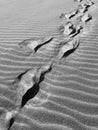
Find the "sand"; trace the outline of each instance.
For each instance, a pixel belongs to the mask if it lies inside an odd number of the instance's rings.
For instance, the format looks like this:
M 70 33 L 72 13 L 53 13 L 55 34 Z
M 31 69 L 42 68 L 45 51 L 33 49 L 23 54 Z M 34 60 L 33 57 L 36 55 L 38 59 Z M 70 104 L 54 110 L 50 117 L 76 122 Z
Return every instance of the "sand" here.
M 97 43 L 98 37 L 97 35 L 98 31 L 97 27 L 98 19 L 98 11 L 97 7 L 98 5 L 98 1 L 96 0 L 94 5 L 88 9 L 87 13 L 91 14 L 92 20 L 88 21 L 87 23 L 81 22 L 83 29 L 79 36 L 80 43 L 77 49 L 73 52 L 67 55 L 59 60 L 56 56 L 59 50 L 59 43 L 61 39 L 66 37 L 58 30 L 60 26 L 68 21 L 65 19 L 60 19 L 61 13 L 67 13 L 76 9 L 79 3 L 72 0 L 22 0 L 0 0 L 0 112 L 1 120 L 5 113 L 10 112 L 15 110 L 18 114 L 16 115 L 15 120 L 9 130 L 71 130 L 97 130 L 98 128 L 98 90 L 98 47 Z M 28 70 L 34 68 L 42 66 L 52 60 L 53 62 L 52 70 L 46 74 L 44 80 L 40 84 L 40 89 L 36 96 L 27 102 L 21 110 L 19 107 L 21 101 L 17 92 L 17 85 L 14 87 L 13 83 L 18 76 Z M 27 53 L 19 48 L 19 43 L 26 39 L 29 39 L 33 37 L 46 37 L 48 36 L 55 37 L 55 39 L 38 49 L 38 50 L 34 55 Z M 76 24 L 76 16 L 69 20 Z M 7 129 L 6 123 L 3 129 L 2 127 L 2 122 L 0 122 L 1 126 L 0 129 L 8 130 Z M 82 1 L 86 3 L 86 0 Z M 3 120 L 6 122 L 6 119 Z

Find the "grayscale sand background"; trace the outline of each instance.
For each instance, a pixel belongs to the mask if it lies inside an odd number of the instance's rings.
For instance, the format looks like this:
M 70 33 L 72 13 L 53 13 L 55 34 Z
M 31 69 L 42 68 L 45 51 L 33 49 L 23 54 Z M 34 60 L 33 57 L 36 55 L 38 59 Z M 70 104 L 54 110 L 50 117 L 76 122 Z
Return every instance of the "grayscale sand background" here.
M 39 91 L 40 102 L 46 101 L 42 104 L 36 107 L 36 102 L 33 98 L 25 106 L 16 119 L 10 130 L 98 130 L 98 8 L 98 1 L 95 0 L 95 5 L 90 8 L 88 12 L 92 15 L 93 19 L 88 23 L 86 25 L 83 32 L 80 36 L 80 45 L 74 53 L 67 57 L 62 60 L 60 64 L 55 63 L 52 70 L 49 74 L 45 76 L 45 79 L 41 85 L 40 92 Z M 59 37 L 60 33 L 58 30 L 60 25 L 64 23 L 64 20 L 59 19 L 60 14 L 64 12 L 68 12 L 75 9 L 77 7 L 78 3 L 73 0 L 0 0 L 0 115 L 7 111 L 15 109 L 15 102 L 17 99 L 16 91 L 11 89 L 13 88 L 12 83 L 17 76 L 29 68 L 35 67 L 45 63 L 50 59 L 52 54 L 49 55 L 47 49 L 47 56 L 43 53 L 38 55 L 35 57 L 29 57 L 18 47 L 18 43 L 26 39 L 33 37 L 54 36 Z

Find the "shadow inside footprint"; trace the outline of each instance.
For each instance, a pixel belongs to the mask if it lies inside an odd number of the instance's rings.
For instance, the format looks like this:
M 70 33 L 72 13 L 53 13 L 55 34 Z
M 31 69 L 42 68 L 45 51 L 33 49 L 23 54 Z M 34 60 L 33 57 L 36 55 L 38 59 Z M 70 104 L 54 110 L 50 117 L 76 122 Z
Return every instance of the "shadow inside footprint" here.
M 13 124 L 15 120 L 13 116 L 10 120 L 8 130 L 10 130 L 10 129 Z
M 41 74 L 39 82 L 39 84 L 44 80 L 45 76 L 45 74 L 51 71 L 52 69 L 52 68 L 51 66 L 48 70 Z
M 34 50 L 36 53 L 38 50 L 38 49 L 45 45 L 53 40 L 53 37 L 51 38 L 47 41 L 42 44 L 38 45 Z
M 63 57 L 66 57 L 75 52 L 75 50 L 78 48 L 79 44 L 77 47 L 70 50 L 65 53 L 64 53 Z
M 84 28 L 82 26 L 80 29 L 76 30 L 76 32 L 71 35 L 71 37 L 75 37 L 76 35 L 80 34 L 82 29 Z
M 39 84 L 34 84 L 34 86 L 31 86 L 33 87 L 29 89 L 23 96 L 21 104 L 21 108 L 24 107 L 24 106 L 27 102 L 29 100 L 35 97 L 35 96 L 39 91 Z
M 92 17 L 90 17 L 85 21 L 88 22 L 93 19 L 92 18 Z
M 62 56 L 65 57 L 66 57 L 73 53 L 76 49 L 72 49 L 68 51 Z
M 40 82 L 35 83 L 32 87 L 33 88 L 31 88 L 23 95 L 21 104 L 21 108 L 24 107 L 24 106 L 28 101 L 29 100 L 35 97 L 39 91 L 40 87 L 40 84 L 44 79 L 45 74 L 49 72 L 52 68 L 50 66 L 50 69 L 41 74 L 39 81 Z
M 71 35 L 75 34 L 77 30 L 75 29 L 77 28 L 72 28 L 72 32 L 69 34 Z

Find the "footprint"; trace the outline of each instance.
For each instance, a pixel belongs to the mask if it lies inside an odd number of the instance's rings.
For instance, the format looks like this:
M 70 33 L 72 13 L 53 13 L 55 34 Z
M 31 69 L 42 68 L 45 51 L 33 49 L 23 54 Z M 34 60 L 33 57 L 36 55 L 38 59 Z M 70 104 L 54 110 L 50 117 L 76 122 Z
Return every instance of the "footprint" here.
M 92 18 L 92 16 L 90 14 L 86 13 L 87 14 L 83 14 L 83 15 L 78 17 L 77 20 L 79 20 L 81 22 L 85 23 L 91 20 Z
M 62 45 L 60 48 L 59 52 L 57 56 L 58 61 L 59 60 L 62 59 L 62 58 L 67 56 L 75 51 L 75 50 L 79 45 L 79 39 L 78 38 L 74 38 L 68 41 L 69 42 L 64 42 L 64 41 L 61 43 Z
M 51 71 L 52 67 L 52 63 L 51 61 L 46 64 L 40 67 L 34 68 L 36 69 L 31 69 L 26 72 L 22 75 L 21 74 L 21 78 L 15 82 L 13 83 L 16 83 L 17 91 L 17 99 L 16 103 L 19 107 L 19 104 L 21 109 L 30 99 L 34 98 L 39 91 L 40 87 L 39 86 L 40 84 L 44 79 L 45 74 Z
M 65 37 L 70 37 L 70 38 L 75 36 L 80 33 L 80 31 L 84 28 L 82 26 L 78 24 L 76 25 L 72 24 L 71 22 L 67 22 L 66 24 L 61 26 L 59 30 L 60 30 L 61 34 L 62 32 Z
M 30 39 L 27 39 L 19 43 L 18 45 L 21 50 L 24 51 L 29 54 L 34 53 L 36 53 L 39 48 L 44 45 L 51 41 L 53 38 L 54 37 L 48 36 L 50 37 L 45 37 L 39 38 L 35 37 Z
M 63 32 L 63 35 L 67 36 L 71 34 L 73 31 L 74 27 L 73 23 L 69 22 L 68 22 L 65 24 L 60 26 L 59 30 L 62 34 Z
M 71 12 L 66 14 L 67 13 L 61 13 L 60 18 L 63 19 L 70 19 L 75 16 L 78 12 L 78 10 L 75 10 Z
M 82 4 L 79 4 L 77 9 L 78 13 L 76 14 L 82 13 L 84 13 L 89 10 Z

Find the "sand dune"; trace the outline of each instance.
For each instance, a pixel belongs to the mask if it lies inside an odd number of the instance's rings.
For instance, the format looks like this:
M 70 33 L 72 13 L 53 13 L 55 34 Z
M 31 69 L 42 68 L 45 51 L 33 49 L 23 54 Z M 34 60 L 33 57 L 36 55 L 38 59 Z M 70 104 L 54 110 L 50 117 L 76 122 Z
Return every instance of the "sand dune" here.
M 72 38 L 78 37 L 80 39 L 80 43 L 78 47 L 72 52 L 69 51 L 67 55 L 65 52 L 65 57 L 63 57 L 58 61 L 57 55 L 59 51 L 60 47 L 59 45 L 62 40 L 66 40 L 62 33 L 59 31 L 59 27 L 64 24 L 69 20 L 59 18 L 61 13 L 67 13 L 76 9 L 79 3 L 72 0 L 61 0 L 63 1 L 55 0 L 34 0 L 28 1 L 24 0 L 18 1 L 13 0 L 9 1 L 4 1 L 0 0 L 0 36 L 0 129 L 7 130 L 9 126 L 11 130 L 62 130 L 98 130 L 98 66 L 98 54 L 97 35 L 98 31 L 97 26 L 97 18 L 98 20 L 97 8 L 98 2 L 94 1 L 95 3 L 93 7 L 89 7 L 87 13 L 91 14 L 92 19 L 86 23 L 82 21 L 83 22 L 78 23 L 83 26 L 83 31 Z M 14 82 L 17 78 L 20 75 L 28 70 L 45 65 L 45 64 L 52 60 L 53 64 L 50 72 L 45 74 L 44 79 L 40 82 L 39 87 L 40 88 L 37 94 L 31 99 L 26 103 L 22 109 L 20 109 L 20 104 L 21 100 L 19 97 L 19 93 L 17 93 L 18 85 L 14 86 Z M 43 38 L 43 37 L 51 36 L 55 38 L 47 44 L 41 46 L 35 54 L 29 54 L 24 51 L 19 47 L 19 43 L 27 39 L 34 37 Z M 2 116 L 7 112 L 13 112 L 14 109 L 18 114 L 15 115 L 15 121 L 13 122 L 11 127 L 6 124 L 7 120 Z M 70 20 L 75 24 L 77 15 Z M 2 117 L 4 118 L 5 124 L 2 125 Z M 10 123 L 10 118 L 8 115 L 8 119 Z M 66 37 L 70 39 L 70 36 Z M 83 1 L 85 4 L 86 0 Z

